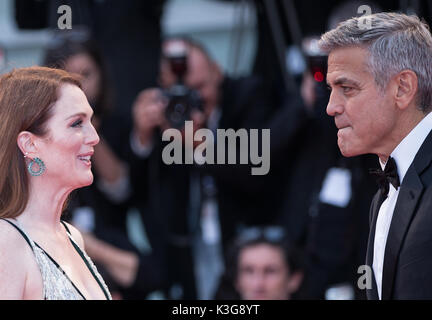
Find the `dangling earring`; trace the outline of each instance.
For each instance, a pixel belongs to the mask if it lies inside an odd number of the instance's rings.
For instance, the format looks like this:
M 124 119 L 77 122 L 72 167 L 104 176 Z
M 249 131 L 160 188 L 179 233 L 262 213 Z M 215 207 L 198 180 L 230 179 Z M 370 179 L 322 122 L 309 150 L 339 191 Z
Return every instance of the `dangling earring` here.
M 28 168 L 29 173 L 33 176 L 39 176 L 43 174 L 46 168 L 44 162 L 39 158 L 34 158 L 29 164 L 27 168 Z M 36 164 L 37 164 L 39 168 L 38 172 L 33 170 L 33 165 Z

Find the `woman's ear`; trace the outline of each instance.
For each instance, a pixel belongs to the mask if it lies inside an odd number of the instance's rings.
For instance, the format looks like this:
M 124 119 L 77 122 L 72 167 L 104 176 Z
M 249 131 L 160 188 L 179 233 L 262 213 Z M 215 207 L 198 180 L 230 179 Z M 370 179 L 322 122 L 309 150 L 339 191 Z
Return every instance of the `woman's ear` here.
M 37 151 L 36 147 L 34 143 L 34 134 L 31 133 L 27 131 L 23 131 L 18 134 L 17 140 L 17 144 L 23 154 L 24 155 L 33 158 L 33 156 L 36 152 Z

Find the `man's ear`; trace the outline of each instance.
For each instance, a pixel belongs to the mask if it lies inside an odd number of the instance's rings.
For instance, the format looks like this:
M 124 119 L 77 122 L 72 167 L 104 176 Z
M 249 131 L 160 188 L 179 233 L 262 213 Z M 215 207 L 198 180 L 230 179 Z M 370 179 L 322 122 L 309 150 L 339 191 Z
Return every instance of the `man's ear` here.
M 33 159 L 33 155 L 37 152 L 37 149 L 34 142 L 35 136 L 31 132 L 25 131 L 21 131 L 23 132 L 20 132 L 17 138 L 17 144 L 23 154 Z
M 291 274 L 290 274 L 287 285 L 288 294 L 290 295 L 296 292 L 299 288 L 303 280 L 303 272 L 299 271 L 297 271 Z
M 217 63 L 213 62 L 212 63 L 212 72 L 215 78 L 214 78 L 216 83 L 217 83 L 219 86 L 223 79 L 223 75 L 222 71 L 220 67 Z
M 418 79 L 416 73 L 411 70 L 403 70 L 393 78 L 396 83 L 396 88 L 397 88 L 395 96 L 395 102 L 398 108 L 402 110 L 406 109 L 410 105 L 415 101 L 418 90 Z

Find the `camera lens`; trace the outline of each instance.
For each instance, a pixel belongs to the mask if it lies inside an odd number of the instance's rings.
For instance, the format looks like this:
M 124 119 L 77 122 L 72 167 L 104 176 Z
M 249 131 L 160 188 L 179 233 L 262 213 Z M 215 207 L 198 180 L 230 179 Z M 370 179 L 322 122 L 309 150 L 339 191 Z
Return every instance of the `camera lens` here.
M 184 114 L 186 108 L 185 107 L 183 104 L 177 103 L 174 108 L 175 113 L 182 114 Z
M 172 127 L 176 128 L 180 128 L 184 126 L 185 122 L 191 119 L 191 112 L 194 110 L 198 110 L 202 111 L 202 102 L 200 97 L 198 93 L 191 89 L 181 85 L 177 85 L 168 89 L 165 94 L 168 100 L 168 104 L 166 110 L 166 118 L 170 123 Z

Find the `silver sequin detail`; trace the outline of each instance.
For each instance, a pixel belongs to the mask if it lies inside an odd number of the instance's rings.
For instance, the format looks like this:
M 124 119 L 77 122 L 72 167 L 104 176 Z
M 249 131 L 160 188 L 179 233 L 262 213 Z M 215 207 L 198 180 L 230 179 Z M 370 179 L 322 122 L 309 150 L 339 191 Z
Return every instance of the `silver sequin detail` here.
M 31 244 L 36 260 L 38 266 L 41 272 L 43 281 L 43 295 L 45 300 L 83 300 L 82 296 L 72 284 L 68 277 L 64 274 L 62 270 L 55 265 L 42 249 L 41 250 L 21 227 L 20 228 L 28 238 Z M 108 294 L 110 300 L 112 300 L 111 295 L 103 279 L 99 273 L 96 267 L 88 255 L 78 245 L 69 233 L 68 234 L 69 238 L 80 248 L 92 269 Z M 15 224 L 18 224 L 15 219 Z

